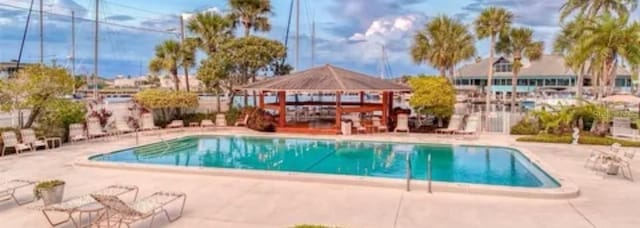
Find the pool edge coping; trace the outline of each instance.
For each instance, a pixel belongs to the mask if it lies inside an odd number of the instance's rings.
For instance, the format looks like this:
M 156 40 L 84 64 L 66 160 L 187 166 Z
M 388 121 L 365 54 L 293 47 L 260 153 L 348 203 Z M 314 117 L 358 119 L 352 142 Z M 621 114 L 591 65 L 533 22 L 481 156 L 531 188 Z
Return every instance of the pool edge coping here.
M 406 190 L 406 179 L 381 178 L 377 177 L 349 176 L 330 174 L 322 174 L 291 172 L 276 172 L 261 170 L 249 170 L 207 167 L 178 167 L 162 165 L 109 162 L 89 160 L 95 156 L 125 150 L 133 147 L 124 147 L 110 152 L 95 153 L 79 157 L 74 161 L 75 165 L 86 167 L 153 172 L 160 172 L 176 174 L 194 174 L 198 175 L 248 178 L 265 180 L 292 181 L 312 183 L 337 184 L 343 184 L 372 187 L 381 187 Z M 520 152 L 535 165 L 557 182 L 560 186 L 556 188 L 533 188 L 464 183 L 456 183 L 436 181 L 432 181 L 432 192 L 468 193 L 481 195 L 508 196 L 522 198 L 553 199 L 569 199 L 578 197 L 580 193 L 579 187 L 566 178 L 527 149 L 511 144 L 501 144 L 489 145 L 472 141 L 456 142 L 447 141 L 439 142 L 435 140 L 421 141 L 410 138 L 402 138 L 402 142 L 395 138 L 387 138 L 383 142 L 411 143 L 446 145 L 488 146 L 509 148 Z M 250 134 L 243 133 L 243 136 L 297 138 L 331 140 L 353 140 L 375 142 L 382 142 L 381 140 L 349 136 L 304 135 L 286 134 L 268 134 L 255 132 Z M 187 137 L 210 136 L 238 136 L 238 135 L 222 132 L 200 132 L 187 135 L 177 135 L 163 140 L 172 140 Z M 428 191 L 428 180 L 411 180 L 411 190 Z M 156 140 L 142 145 L 160 142 L 162 140 Z

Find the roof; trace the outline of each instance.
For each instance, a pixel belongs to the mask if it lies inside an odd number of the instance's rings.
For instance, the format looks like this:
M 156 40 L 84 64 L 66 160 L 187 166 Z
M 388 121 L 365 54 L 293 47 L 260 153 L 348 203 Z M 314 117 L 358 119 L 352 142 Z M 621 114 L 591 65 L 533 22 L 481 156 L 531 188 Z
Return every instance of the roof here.
M 303 92 L 314 91 L 328 91 L 333 92 L 337 91 L 356 92 L 362 91 L 377 92 L 385 91 L 406 92 L 412 91 L 409 87 L 390 81 L 381 79 L 368 75 L 356 72 L 330 65 L 324 65 L 324 66 L 313 68 L 306 70 L 283 76 L 274 77 L 269 79 L 257 82 L 242 87 L 240 88 L 247 90 L 272 91 L 299 91 Z
M 546 77 L 569 76 L 575 76 L 576 74 L 570 68 L 566 66 L 564 58 L 559 55 L 543 55 L 539 60 L 531 62 L 523 59 L 523 67 L 518 77 Z M 482 78 L 486 77 L 488 69 L 489 59 L 485 58 L 479 62 L 465 65 L 461 67 L 458 71 L 457 77 L 466 78 Z M 512 72 L 494 72 L 494 76 L 499 77 L 512 77 Z M 629 71 L 621 67 L 618 67 L 618 75 L 630 75 Z M 494 63 L 505 60 L 510 61 L 506 58 L 499 56 Z

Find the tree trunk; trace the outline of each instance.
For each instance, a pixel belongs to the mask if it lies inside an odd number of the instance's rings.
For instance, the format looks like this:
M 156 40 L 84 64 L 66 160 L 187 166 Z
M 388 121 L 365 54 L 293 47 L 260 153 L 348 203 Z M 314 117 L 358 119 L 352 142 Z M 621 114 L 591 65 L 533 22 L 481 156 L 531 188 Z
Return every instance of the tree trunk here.
M 577 98 L 579 103 L 581 103 L 583 91 L 584 80 L 584 76 L 585 66 L 583 65 L 581 66 L 577 76 L 576 85 L 576 98 Z
M 220 96 L 221 92 L 218 88 L 217 90 L 216 95 L 216 103 L 217 113 L 220 113 L 221 111 L 221 98 Z
M 172 76 L 174 80 L 175 88 L 176 91 L 179 91 L 179 85 L 180 81 L 178 77 L 178 72 L 177 68 L 173 69 L 171 71 Z
M 185 66 L 184 66 L 185 82 L 185 88 L 188 93 L 190 91 L 189 78 L 189 67 Z
M 491 38 L 490 47 L 489 63 L 488 70 L 487 83 L 485 91 L 486 93 L 485 110 L 484 114 L 485 118 L 484 128 L 485 132 L 489 127 L 488 114 L 490 112 L 491 100 L 492 89 L 493 81 L 493 73 L 494 71 L 493 66 L 495 51 L 495 44 L 496 36 L 492 34 Z
M 510 106 L 511 110 L 511 113 L 515 113 L 516 108 L 515 107 L 516 103 L 517 91 L 517 81 L 519 72 L 516 70 L 514 70 L 513 73 L 512 79 L 511 98 L 511 102 Z
M 250 30 L 251 28 L 247 25 L 245 25 L 244 28 L 244 35 L 245 37 L 249 37 L 250 35 Z
M 35 121 L 36 117 L 40 114 L 41 110 L 41 108 L 39 107 L 34 107 L 31 111 L 31 112 L 27 121 L 25 125 L 24 124 L 24 128 L 31 128 L 32 125 Z
M 439 71 L 441 72 L 439 73 L 441 77 L 446 77 L 446 68 L 444 67 L 440 67 Z

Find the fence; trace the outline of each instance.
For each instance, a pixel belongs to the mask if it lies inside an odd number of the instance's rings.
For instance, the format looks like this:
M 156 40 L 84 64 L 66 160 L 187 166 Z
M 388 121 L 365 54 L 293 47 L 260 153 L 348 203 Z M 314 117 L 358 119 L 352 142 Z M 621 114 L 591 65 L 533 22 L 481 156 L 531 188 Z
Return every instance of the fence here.
M 20 127 L 21 123 L 22 123 L 27 120 L 25 118 L 29 116 L 30 112 L 31 111 L 25 110 L 20 110 L 22 111 L 4 112 L 0 112 L 0 128 L 15 128 Z

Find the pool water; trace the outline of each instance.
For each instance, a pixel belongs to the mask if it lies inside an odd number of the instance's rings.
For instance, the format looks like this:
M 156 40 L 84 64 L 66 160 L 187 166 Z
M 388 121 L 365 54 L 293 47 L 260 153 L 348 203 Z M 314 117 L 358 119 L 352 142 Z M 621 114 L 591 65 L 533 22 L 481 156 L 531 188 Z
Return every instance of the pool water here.
M 325 140 L 294 138 L 246 137 L 223 136 L 199 136 L 182 138 L 138 147 L 92 157 L 92 160 L 101 161 L 165 165 L 279 171 L 364 176 L 402 179 L 406 178 L 408 164 L 411 168 L 412 179 L 427 180 L 427 161 L 430 154 L 432 161 L 432 177 L 434 181 L 525 187 L 550 188 L 559 187 L 558 183 L 517 150 L 497 147 L 459 146 L 445 145 Z

